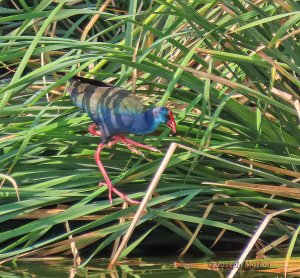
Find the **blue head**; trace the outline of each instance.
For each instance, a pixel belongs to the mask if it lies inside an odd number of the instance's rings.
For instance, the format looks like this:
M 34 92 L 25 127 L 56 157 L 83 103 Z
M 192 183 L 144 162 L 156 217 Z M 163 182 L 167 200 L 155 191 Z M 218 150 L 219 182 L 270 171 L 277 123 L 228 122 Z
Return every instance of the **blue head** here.
M 176 123 L 173 116 L 172 111 L 165 107 L 155 107 L 155 108 L 148 110 L 148 117 L 149 123 L 152 127 L 153 131 L 162 123 L 166 124 L 172 131 L 174 133 L 176 133 Z

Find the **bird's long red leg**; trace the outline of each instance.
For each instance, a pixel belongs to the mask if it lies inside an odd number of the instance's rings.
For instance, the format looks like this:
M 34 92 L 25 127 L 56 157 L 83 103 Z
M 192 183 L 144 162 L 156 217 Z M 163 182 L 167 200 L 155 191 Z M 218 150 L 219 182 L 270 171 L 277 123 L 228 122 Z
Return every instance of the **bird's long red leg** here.
M 114 138 L 116 138 L 117 140 L 117 138 L 121 141 L 128 147 L 128 145 L 131 145 L 136 147 L 145 149 L 156 152 L 160 152 L 161 151 L 151 146 L 139 143 L 139 142 L 129 139 L 123 136 L 114 136 Z
M 112 203 L 112 191 L 116 194 L 121 198 L 129 203 L 133 204 L 137 204 L 140 202 L 131 199 L 129 198 L 114 187 L 102 163 L 100 158 L 100 154 L 103 148 L 104 148 L 104 144 L 100 143 L 96 151 L 94 156 L 96 163 L 100 170 L 104 178 L 106 183 L 104 184 L 108 187 L 109 193 L 109 200 L 111 205 Z M 101 136 L 101 132 L 95 129 L 97 128 L 96 124 L 93 124 L 89 126 L 89 131 L 91 134 Z M 114 140 L 109 143 L 109 146 L 112 146 L 116 144 L 120 141 L 118 138 L 114 138 Z M 100 183 L 101 186 L 104 183 Z
M 97 126 L 94 122 L 93 124 L 89 125 L 88 129 L 91 134 L 94 135 L 101 136 L 101 132 L 98 130 L 96 130 Z
M 140 151 L 133 147 L 128 143 L 127 142 L 124 137 L 120 136 L 116 136 L 112 137 L 119 141 L 123 143 L 126 147 L 134 153 L 138 155 L 140 155 L 144 157 L 144 154 Z
M 105 180 L 107 186 L 109 190 L 109 200 L 112 205 L 112 192 L 113 192 L 119 196 L 121 198 L 129 203 L 133 204 L 137 204 L 140 202 L 131 199 L 129 198 L 114 187 L 111 182 L 102 163 L 100 158 L 100 154 L 103 148 L 104 148 L 104 144 L 100 143 L 97 149 L 94 157 L 97 164 Z M 116 139 L 114 143 L 118 143 Z
M 117 142 L 113 144 L 111 141 L 110 146 L 111 146 L 115 144 L 119 141 L 123 142 L 126 146 L 129 149 L 135 153 L 140 155 L 143 153 L 141 153 L 137 150 L 131 147 L 130 145 L 140 148 L 143 148 L 152 151 L 156 152 L 160 152 L 161 151 L 151 146 L 139 143 L 139 142 L 132 140 L 120 135 L 116 135 L 112 137 L 114 138 L 113 139 L 117 140 Z M 98 130 L 96 130 L 97 126 L 96 124 L 91 124 L 89 127 L 89 132 L 93 135 L 101 136 L 101 132 Z

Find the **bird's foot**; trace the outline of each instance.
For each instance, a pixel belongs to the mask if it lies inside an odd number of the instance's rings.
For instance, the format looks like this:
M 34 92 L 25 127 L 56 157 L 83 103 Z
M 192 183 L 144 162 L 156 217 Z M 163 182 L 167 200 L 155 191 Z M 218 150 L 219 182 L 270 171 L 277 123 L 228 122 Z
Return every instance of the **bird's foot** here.
M 145 159 L 145 156 L 142 152 L 137 149 L 130 146 L 131 145 L 126 145 L 129 150 L 131 150 L 131 152 L 137 155 L 143 156 Z
M 124 143 L 127 148 L 133 153 L 137 155 L 139 155 L 145 157 L 143 153 L 130 145 L 126 143 Z M 117 140 L 119 139 L 115 139 L 115 140 L 110 142 L 106 144 L 106 146 L 111 148 L 114 145 L 118 142 Z
M 109 191 L 109 201 L 112 206 L 112 192 L 119 196 L 122 199 L 130 204 L 138 204 L 141 202 L 134 200 L 133 200 L 128 197 L 124 194 L 118 190 L 111 184 L 108 185 L 108 184 L 104 182 L 100 182 L 99 185 L 100 186 L 107 186 Z
M 133 148 L 132 146 L 136 147 L 141 148 L 155 152 L 161 152 L 161 151 L 151 146 L 143 144 L 133 140 L 127 138 L 122 136 L 118 136 L 118 138 L 117 139 L 124 143 L 128 148 L 132 150 Z

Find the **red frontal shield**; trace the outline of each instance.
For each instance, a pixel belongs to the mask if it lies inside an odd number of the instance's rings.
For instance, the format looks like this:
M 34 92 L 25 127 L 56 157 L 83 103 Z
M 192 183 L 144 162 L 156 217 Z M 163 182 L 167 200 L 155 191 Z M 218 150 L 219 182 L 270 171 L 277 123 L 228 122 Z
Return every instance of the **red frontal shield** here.
M 176 124 L 175 120 L 173 116 L 173 114 L 171 110 L 169 110 L 169 121 L 166 123 L 169 128 L 170 128 L 175 135 L 176 132 Z

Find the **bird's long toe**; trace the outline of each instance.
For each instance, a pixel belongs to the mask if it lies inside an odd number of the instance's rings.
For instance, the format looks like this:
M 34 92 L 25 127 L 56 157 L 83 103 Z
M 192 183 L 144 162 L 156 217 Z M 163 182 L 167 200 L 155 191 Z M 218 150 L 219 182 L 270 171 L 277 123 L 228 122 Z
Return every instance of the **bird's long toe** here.
M 114 193 L 120 197 L 122 199 L 130 204 L 138 204 L 141 202 L 132 199 L 128 197 L 117 189 L 111 184 L 108 185 L 108 184 L 104 182 L 100 182 L 99 185 L 100 186 L 106 186 L 108 187 L 109 195 L 109 201 L 112 206 L 112 193 Z
M 137 155 L 139 155 L 145 157 L 145 155 L 140 151 L 134 148 L 130 148 L 130 149 L 132 152 L 133 153 Z
M 114 187 L 112 185 L 108 185 L 108 184 L 104 182 L 100 182 L 99 185 L 100 186 L 107 186 L 108 188 L 109 194 L 108 195 L 110 196 L 108 196 L 110 204 L 111 206 L 112 204 L 112 189 L 110 188 Z
M 113 186 L 111 186 L 110 190 L 120 197 L 122 199 L 127 202 L 131 204 L 138 204 L 141 202 L 132 199 L 128 197 Z
M 162 153 L 160 150 L 153 147 L 151 147 L 148 149 L 154 152 Z
M 118 136 L 119 139 L 120 137 L 120 141 L 121 141 L 125 144 L 126 144 L 127 147 L 130 148 L 130 146 L 135 146 L 133 147 L 141 148 L 155 152 L 161 152 L 161 151 L 151 146 L 144 144 L 141 143 L 130 139 L 123 136 Z

